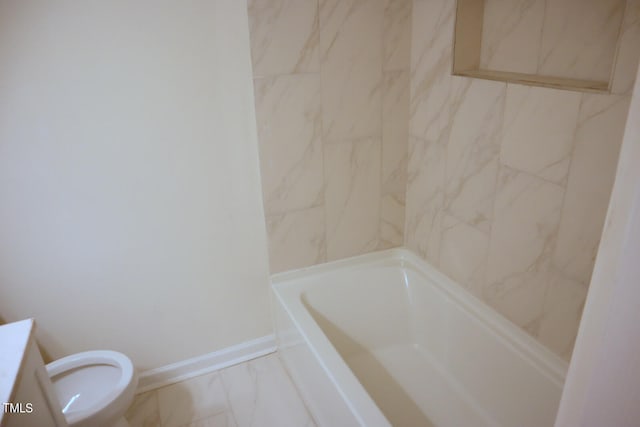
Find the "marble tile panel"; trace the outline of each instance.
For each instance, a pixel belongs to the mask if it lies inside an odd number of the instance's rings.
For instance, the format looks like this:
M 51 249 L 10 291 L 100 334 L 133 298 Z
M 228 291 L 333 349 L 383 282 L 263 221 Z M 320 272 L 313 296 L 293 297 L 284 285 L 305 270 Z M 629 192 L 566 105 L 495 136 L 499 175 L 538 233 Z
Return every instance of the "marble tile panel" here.
M 382 196 L 381 203 L 381 219 L 380 238 L 377 249 L 379 250 L 402 246 L 404 241 L 404 228 L 405 216 L 404 193 L 386 194 Z
M 425 141 L 411 136 L 409 146 L 408 179 L 407 185 L 406 204 L 405 245 L 420 255 L 436 267 L 438 263 L 440 236 L 440 226 L 442 214 L 444 193 L 444 171 L 445 141 Z
M 480 62 L 481 68 L 486 69 L 536 74 L 545 7 L 545 0 L 485 0 L 485 5 Z
M 323 205 L 312 208 L 289 212 L 281 214 L 267 216 L 266 221 L 269 250 L 270 272 L 275 273 L 304 267 L 321 263 L 326 261 L 325 222 Z
M 622 96 L 585 94 L 581 106 L 575 144 L 562 215 L 557 244 L 554 255 L 554 263 L 564 274 L 583 283 L 589 283 L 603 227 L 617 167 L 619 151 L 622 141 L 630 97 Z
M 327 259 L 332 260 L 365 253 L 375 249 L 378 245 L 380 222 L 381 173 L 381 141 L 373 138 L 355 141 L 326 144 L 324 161 L 326 187 L 325 191 Z
M 640 56 L 640 29 L 640 0 L 627 0 L 627 5 L 621 30 L 618 51 L 616 58 L 611 90 L 615 94 L 631 94 L 635 80 Z
M 487 257 L 489 245 L 489 235 L 449 215 L 443 214 L 442 223 L 439 264 L 441 271 L 460 284 L 468 288 L 474 295 L 481 297 L 485 276 Z
M 222 413 L 186 424 L 184 427 L 237 427 L 235 420 L 231 411 L 226 413 Z
M 412 0 L 384 0 L 383 31 L 383 70 L 408 70 L 410 61 L 411 27 L 411 12 Z
M 204 419 L 228 411 L 228 405 L 225 391 L 218 372 L 214 372 L 161 388 L 157 390 L 158 401 L 161 424 L 164 427 L 178 427 L 194 421 Z
M 409 71 L 393 71 L 384 73 L 383 100 L 382 127 L 382 180 L 384 193 L 404 194 L 406 189 L 407 169 L 407 156 L 409 133 Z
M 636 22 L 640 19 L 640 0 L 626 0 L 626 6 L 623 19 L 623 23 L 626 25 Z
M 222 370 L 221 375 L 236 422 L 238 427 L 266 427 L 271 426 L 288 427 L 311 427 L 315 425 L 305 406 L 279 360 L 277 354 L 273 354 Z
M 573 138 L 577 120 L 581 94 L 576 92 L 509 84 L 507 90 L 500 157 L 502 163 L 508 166 L 557 183 L 564 183 L 567 176 L 571 154 Z
M 440 0 L 420 1 L 414 0 L 413 5 L 412 19 L 410 97 L 410 134 L 415 137 L 430 141 L 441 140 L 446 137 L 451 123 L 450 107 L 449 103 L 453 50 L 453 32 L 455 16 L 455 0 Z
M 125 413 L 125 417 L 128 421 L 131 427 L 155 427 L 160 425 L 160 415 L 158 405 L 158 397 L 156 391 L 150 391 L 136 396 L 132 404 Z
M 456 77 L 453 82 L 453 124 L 446 150 L 446 173 L 445 206 L 449 213 L 485 232 L 489 232 L 492 216 L 498 168 L 498 159 L 500 148 L 500 134 L 503 117 L 506 87 L 506 83 Z
M 317 0 L 248 0 L 248 9 L 252 60 L 254 76 L 260 76 L 306 72 L 319 72 L 319 50 L 318 13 Z
M 618 36 L 625 6 L 625 0 L 564 0 L 562 1 L 547 1 L 544 19 L 538 72 L 539 74 L 609 82 L 613 64 Z
M 381 135 L 380 119 L 382 96 L 382 38 L 383 0 L 320 0 L 320 31 L 323 131 L 325 141 L 332 142 L 350 140 Z
M 543 310 L 540 320 L 537 337 L 540 342 L 568 361 L 571 356 L 583 310 L 588 288 L 585 284 L 564 277 L 559 273 L 555 273 L 552 277 L 544 299 Z
M 320 133 L 321 124 L 320 95 L 320 82 L 317 75 L 303 74 L 254 79 L 257 121 L 264 205 L 266 214 L 272 214 L 316 206 L 322 203 L 323 191 L 322 145 Z
M 562 187 L 529 174 L 506 167 L 500 168 L 488 258 L 486 283 L 483 293 L 484 299 L 501 313 L 521 327 L 531 328 L 541 313 L 546 289 L 548 284 L 550 263 L 557 234 L 564 191 Z

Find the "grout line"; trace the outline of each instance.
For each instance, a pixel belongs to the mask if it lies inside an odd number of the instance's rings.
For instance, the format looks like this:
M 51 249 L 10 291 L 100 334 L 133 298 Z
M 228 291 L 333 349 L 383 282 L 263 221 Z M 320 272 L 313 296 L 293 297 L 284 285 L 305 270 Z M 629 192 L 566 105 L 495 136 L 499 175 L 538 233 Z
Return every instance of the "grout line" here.
M 380 63 L 380 106 L 379 110 L 380 124 L 379 170 L 378 183 L 378 216 L 377 221 L 378 225 L 377 229 L 376 250 L 378 250 L 382 242 L 382 236 L 383 220 L 382 216 L 383 182 L 384 161 L 385 149 L 384 132 L 385 128 L 385 118 L 384 114 L 387 91 L 387 75 L 385 71 L 385 46 L 386 34 L 385 21 L 389 4 L 384 5 L 381 3 L 381 24 L 379 45 L 381 62 Z
M 152 392 L 154 396 L 152 397 L 155 401 L 156 412 L 157 414 L 160 427 L 162 427 L 163 421 L 161 416 L 160 409 L 159 395 L 158 390 L 153 390 Z
M 566 179 L 563 186 L 563 193 L 559 216 L 558 226 L 556 232 L 556 237 L 553 243 L 550 254 L 550 266 L 559 270 L 563 275 L 566 274 L 561 268 L 555 265 L 554 258 L 557 248 L 558 242 L 558 238 L 560 234 L 560 230 L 565 213 L 566 208 L 567 192 L 569 186 L 571 171 L 575 154 L 577 147 L 577 135 L 580 124 L 581 111 L 582 111 L 584 102 L 585 94 L 582 94 L 578 106 L 578 111 L 576 116 L 576 120 L 572 135 L 571 146 L 569 157 L 569 163 L 567 167 Z
M 253 74 L 253 78 L 256 79 L 269 78 L 273 78 L 285 76 L 307 76 L 312 75 L 319 74 L 319 70 L 317 71 L 299 71 L 285 72 L 269 73 L 257 74 Z
M 223 379 L 222 372 L 230 367 L 217 371 L 218 376 L 224 392 L 227 411 L 225 412 L 234 420 L 234 425 L 238 426 L 237 420 L 231 402 L 229 395 L 228 387 L 226 383 Z M 250 361 L 246 361 L 241 364 L 242 365 L 250 363 Z
M 618 66 L 620 52 L 622 43 L 622 39 L 625 33 L 628 29 L 626 21 L 627 15 L 628 17 L 630 7 L 629 4 L 631 0 L 626 0 L 622 11 L 622 15 L 617 32 L 616 43 L 614 54 L 610 68 L 609 78 L 608 85 L 608 92 L 611 94 L 619 94 L 614 92 L 614 83 Z
M 499 149 L 497 155 L 497 170 L 495 176 L 494 192 L 493 197 L 492 210 L 491 214 L 492 216 L 489 229 L 489 237 L 486 257 L 485 260 L 485 267 L 484 276 L 481 287 L 480 297 L 484 300 L 484 292 L 487 288 L 488 282 L 489 261 L 492 248 L 494 226 L 496 218 L 496 206 L 499 189 L 500 178 L 503 167 L 501 159 L 501 155 L 504 137 L 506 121 L 505 119 L 506 115 L 507 101 L 510 83 L 505 82 L 504 95 L 499 140 Z
M 322 37 L 322 28 L 320 20 L 320 9 L 319 0 L 315 0 L 316 14 L 315 18 L 317 27 L 318 73 L 319 88 L 320 124 L 319 128 L 321 149 L 322 167 L 322 201 L 321 205 L 323 209 L 323 232 L 324 242 L 322 250 L 324 253 L 320 253 L 321 262 L 327 262 L 329 258 L 328 254 L 329 240 L 327 220 L 328 215 L 327 206 L 327 192 L 326 147 L 324 111 L 323 98 L 324 89 L 322 73 L 323 65 L 323 55 L 321 39 Z
M 536 64 L 536 74 L 540 76 L 540 71 L 542 58 L 543 54 L 542 49 L 543 45 L 544 29 L 546 20 L 547 8 L 547 0 L 542 0 L 544 1 L 543 6 L 542 24 L 541 26 L 540 33 L 538 41 L 538 52 Z
M 322 207 L 324 203 L 317 202 L 312 205 L 296 208 L 294 208 L 279 212 L 265 212 L 265 218 L 279 217 L 285 215 L 299 213 L 310 210 L 315 209 Z

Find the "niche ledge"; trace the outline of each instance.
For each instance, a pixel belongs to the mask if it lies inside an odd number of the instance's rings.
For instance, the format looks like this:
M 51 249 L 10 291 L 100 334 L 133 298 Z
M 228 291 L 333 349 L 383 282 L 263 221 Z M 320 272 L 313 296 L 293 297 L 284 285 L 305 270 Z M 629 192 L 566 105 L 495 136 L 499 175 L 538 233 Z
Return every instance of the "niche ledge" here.
M 609 93 L 609 83 L 599 81 L 574 79 L 512 72 L 493 70 L 474 69 L 472 70 L 454 70 L 452 75 L 474 78 L 526 85 L 584 92 L 605 93 Z

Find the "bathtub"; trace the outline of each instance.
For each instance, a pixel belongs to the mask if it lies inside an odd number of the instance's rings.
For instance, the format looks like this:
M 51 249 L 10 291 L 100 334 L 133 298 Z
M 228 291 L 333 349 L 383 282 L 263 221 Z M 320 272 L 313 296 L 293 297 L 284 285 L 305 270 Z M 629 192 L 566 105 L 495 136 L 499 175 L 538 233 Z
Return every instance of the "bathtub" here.
M 448 278 L 407 250 L 395 249 L 272 276 L 276 331 L 280 355 L 289 373 L 318 425 L 329 427 L 356 426 L 410 426 L 469 427 L 492 426 L 542 427 L 553 426 L 566 374 L 567 364 L 510 322 Z

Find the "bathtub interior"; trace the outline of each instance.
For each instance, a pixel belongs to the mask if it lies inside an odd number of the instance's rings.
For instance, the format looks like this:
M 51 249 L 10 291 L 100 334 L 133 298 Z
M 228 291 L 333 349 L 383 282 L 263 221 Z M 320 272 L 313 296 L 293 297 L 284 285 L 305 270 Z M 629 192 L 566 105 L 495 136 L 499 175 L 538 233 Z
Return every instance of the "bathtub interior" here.
M 300 327 L 308 332 L 315 327 L 320 330 L 349 371 L 346 375 L 332 375 L 339 392 L 352 374 L 389 422 L 395 426 L 490 426 L 552 426 L 562 390 L 564 367 L 560 361 L 514 326 L 439 274 L 408 260 L 404 253 L 402 259 L 355 266 L 301 281 L 296 301 L 313 321 Z M 343 396 L 348 400 L 354 396 Z

